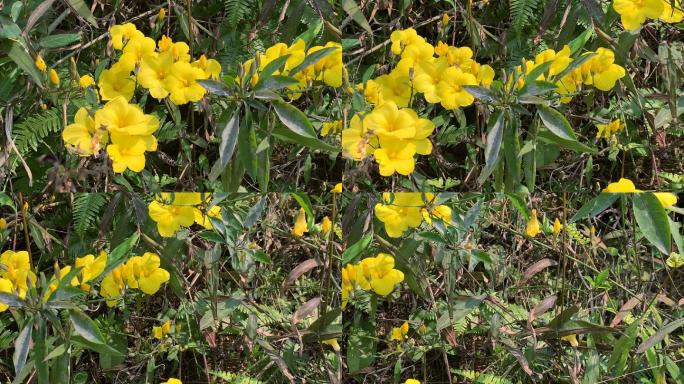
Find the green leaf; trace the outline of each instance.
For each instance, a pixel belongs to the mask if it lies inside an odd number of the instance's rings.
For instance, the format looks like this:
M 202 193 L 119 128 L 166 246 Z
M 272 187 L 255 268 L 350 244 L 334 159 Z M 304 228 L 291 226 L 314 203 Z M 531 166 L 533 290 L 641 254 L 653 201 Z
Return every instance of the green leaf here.
M 18 376 L 23 369 L 27 359 L 29 351 L 29 347 L 31 342 L 33 325 L 32 321 L 28 321 L 19 335 L 16 339 L 14 343 L 15 350 L 13 354 L 13 361 L 15 372 Z
M 97 22 L 94 16 L 90 10 L 90 7 L 87 6 L 83 0 L 67 0 L 67 2 L 77 14 L 95 27 L 97 27 Z
M 107 344 L 99 329 L 92 319 L 80 310 L 76 309 L 71 309 L 69 316 L 70 320 L 76 334 L 79 335 L 89 342 L 96 344 Z
M 542 140 L 557 144 L 561 146 L 575 151 L 579 153 L 597 154 L 598 152 L 597 148 L 590 147 L 575 140 L 566 140 L 554 134 L 549 131 L 544 129 L 538 132 L 538 138 L 542 139 Z
M 613 204 L 622 194 L 608 193 L 601 193 L 586 203 L 570 218 L 569 222 L 572 223 L 585 218 L 591 218 L 602 212 Z
M 479 100 L 486 102 L 491 103 L 495 102 L 499 100 L 499 96 L 493 91 L 487 88 L 480 86 L 462 86 L 466 91 Z
M 667 213 L 655 195 L 651 193 L 633 193 L 633 203 L 634 215 L 639 228 L 649 242 L 659 249 L 664 255 L 669 255 L 671 246 L 671 236 Z
M 201 85 L 204 88 L 210 93 L 219 96 L 229 96 L 232 94 L 229 87 L 224 83 L 219 81 L 213 80 L 197 80 L 197 83 Z
M 666 336 L 684 325 L 684 317 L 676 320 L 672 321 L 664 326 L 640 345 L 639 346 L 636 351 L 638 353 L 642 353 L 652 347 L 659 342 L 663 340 Z
M 12 41 L 10 45 L 9 51 L 7 55 L 11 59 L 25 72 L 30 75 L 38 86 L 42 88 L 43 87 L 42 78 L 41 74 L 36 67 L 34 61 L 21 44 L 16 41 Z
M 576 136 L 569 122 L 561 113 L 556 110 L 544 105 L 537 105 L 537 111 L 544 125 L 554 134 L 563 140 L 572 141 L 576 141 Z
M 372 234 L 366 234 L 360 239 L 355 243 L 350 246 L 343 252 L 342 257 L 342 265 L 345 265 L 349 263 L 354 261 L 361 253 L 369 247 L 372 241 Z
M 273 75 L 266 78 L 259 82 L 254 88 L 255 91 L 270 90 L 276 90 L 289 87 L 295 85 L 299 84 L 299 81 L 293 78 L 288 76 L 278 75 Z
M 226 124 L 221 134 L 221 140 L 219 148 L 220 161 L 221 167 L 220 165 L 221 170 L 224 169 L 232 157 L 237 143 L 239 132 L 239 121 L 240 109 L 237 109 L 233 114 Z
M 353 374 L 360 371 L 365 368 L 370 366 L 374 362 L 377 348 L 375 332 L 375 326 L 367 319 L 358 319 L 349 331 L 347 354 L 347 363 L 349 371 Z
M 264 196 L 264 197 L 260 198 L 256 204 L 251 207 L 247 215 L 244 220 L 243 224 L 243 228 L 248 229 L 252 227 L 262 215 L 264 210 L 268 203 L 268 198 Z
M 522 89 L 517 93 L 521 96 L 535 96 L 540 95 L 556 90 L 557 86 L 553 83 L 545 81 L 537 80 L 526 82 Z
M 276 137 L 284 141 L 290 142 L 308 147 L 314 149 L 330 152 L 332 153 L 339 152 L 339 148 L 329 144 L 319 139 L 300 135 L 283 126 L 279 125 L 274 128 L 272 133 Z
M 47 36 L 41 39 L 39 43 L 43 48 L 57 48 L 61 47 L 77 42 L 81 41 L 81 35 L 74 33 L 69 33 L 65 34 L 58 34 Z
M 298 109 L 292 105 L 281 100 L 275 100 L 271 102 L 277 115 L 282 123 L 293 132 L 300 136 L 312 138 L 317 138 L 316 132 L 307 117 Z
M 102 354 L 109 354 L 115 356 L 125 356 L 121 352 L 112 347 L 105 343 L 102 344 L 93 343 L 81 336 L 75 335 L 71 337 L 70 341 L 76 344 L 80 345 L 84 347 Z
M 344 10 L 352 19 L 367 32 L 372 36 L 373 34 L 372 29 L 366 18 L 357 4 L 354 0 L 342 0 L 342 6 Z
M 289 72 L 288 76 L 293 76 L 302 70 L 310 66 L 315 64 L 322 59 L 327 56 L 340 49 L 336 47 L 326 47 L 321 49 L 307 55 L 303 61 L 303 62 L 291 70 Z
M 13 294 L 2 292 L 0 292 L 0 303 L 2 303 L 9 306 L 9 307 L 20 308 L 24 306 L 25 305 L 25 301 L 17 296 Z
M 505 128 L 504 119 L 504 113 L 500 111 L 497 115 L 492 115 L 489 120 L 489 129 L 487 135 L 485 153 L 485 160 L 486 164 L 478 179 L 479 183 L 483 183 L 493 170 L 496 163 L 499 157 L 503 136 L 503 132 Z
M 121 264 L 134 246 L 137 242 L 140 234 L 136 232 L 114 248 L 108 256 L 108 261 L 107 265 L 105 269 L 101 275 L 103 277 L 105 276 L 120 264 Z

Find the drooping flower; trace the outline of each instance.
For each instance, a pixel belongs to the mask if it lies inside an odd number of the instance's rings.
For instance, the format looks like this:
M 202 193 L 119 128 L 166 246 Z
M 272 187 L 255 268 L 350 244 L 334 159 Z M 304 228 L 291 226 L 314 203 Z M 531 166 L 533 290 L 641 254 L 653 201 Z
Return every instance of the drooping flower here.
M 294 225 L 292 229 L 292 234 L 298 237 L 302 237 L 306 231 L 308 233 L 308 228 L 307 224 L 306 215 L 304 208 L 300 208 L 296 217 Z
M 337 183 L 333 188 L 332 190 L 331 188 L 331 193 L 341 193 L 342 191 L 342 183 Z
M 337 339 L 335 338 L 331 339 L 322 340 L 321 343 L 331 346 L 335 352 L 339 352 L 341 349 Z
M 655 197 L 656 197 L 664 208 L 667 208 L 673 206 L 678 203 L 677 202 L 678 200 L 677 195 L 667 192 L 654 192 Z
M 539 222 L 537 218 L 537 213 L 536 209 L 532 209 L 529 220 L 526 227 L 526 232 L 527 236 L 532 237 L 532 238 L 537 236 L 541 231 Z
M 330 231 L 332 228 L 332 223 L 328 216 L 326 216 L 322 219 L 321 226 L 321 232 L 324 236 L 330 233 Z
M 555 236 L 559 235 L 562 229 L 562 225 L 559 219 L 557 217 L 554 222 L 553 229 L 553 233 Z
M 104 277 L 100 285 L 100 295 L 105 299 L 107 306 L 112 307 L 116 305 L 117 300 L 121 295 L 126 286 L 125 278 L 123 273 L 124 271 L 124 265 L 122 264 L 113 269 L 111 272 Z

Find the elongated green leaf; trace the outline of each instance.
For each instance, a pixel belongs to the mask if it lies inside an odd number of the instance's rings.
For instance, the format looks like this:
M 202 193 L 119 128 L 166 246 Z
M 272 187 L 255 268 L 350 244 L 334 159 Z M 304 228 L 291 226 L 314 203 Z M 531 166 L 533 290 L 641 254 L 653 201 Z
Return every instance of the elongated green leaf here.
M 309 54 L 305 58 L 302 63 L 301 63 L 289 72 L 289 76 L 293 76 L 302 70 L 310 66 L 315 64 L 322 59 L 327 56 L 340 49 L 336 47 L 326 47 Z
M 562 114 L 556 110 L 544 105 L 538 105 L 537 111 L 542 121 L 547 128 L 559 138 L 570 141 L 576 141 L 576 136 L 570 124 Z
M 201 85 L 204 88 L 210 93 L 219 96 L 228 96 L 231 94 L 230 90 L 226 84 L 220 81 L 212 80 L 197 80 L 197 83 Z
M 640 345 L 637 349 L 636 353 L 642 353 L 652 347 L 659 342 L 663 340 L 666 336 L 684 325 L 684 318 L 680 318 L 671 322 L 667 324 L 657 331 L 654 335 L 650 337 Z
M 319 139 L 300 135 L 290 130 L 283 126 L 276 126 L 273 131 L 273 135 L 278 138 L 284 141 L 291 142 L 296 144 L 303 145 L 312 149 L 322 150 L 333 153 L 339 152 L 339 148 L 331 145 Z
M 254 88 L 258 88 L 260 83 L 265 79 L 269 78 L 274 72 L 282 70 L 285 64 L 291 55 L 290 54 L 286 54 L 273 60 L 264 66 L 264 68 L 259 71 L 259 79 Z
M 372 241 L 372 234 L 366 234 L 359 240 L 355 243 L 350 246 L 343 252 L 342 257 L 342 265 L 345 265 L 349 263 L 354 261 L 364 250 L 368 248 Z
M 27 359 L 29 351 L 29 347 L 31 342 L 32 336 L 33 322 L 29 320 L 17 338 L 14 343 L 15 350 L 13 356 L 13 361 L 15 372 L 18 375 L 23 369 Z
M 57 48 L 61 47 L 77 42 L 81 41 L 81 35 L 74 33 L 69 33 L 65 34 L 58 34 L 47 36 L 40 40 L 40 45 L 44 48 Z
M 345 12 L 360 26 L 372 36 L 373 34 L 372 29 L 366 18 L 357 4 L 354 0 L 342 0 L 342 6 Z
M 24 48 L 20 43 L 16 41 L 12 41 L 9 48 L 8 57 L 14 61 L 23 71 L 30 75 L 37 85 L 42 88 L 43 87 L 42 76 L 36 67 L 34 61 Z
M 347 363 L 350 373 L 355 373 L 371 365 L 375 359 L 377 345 L 374 325 L 367 319 L 358 319 L 349 331 L 349 335 L 347 353 Z
M 97 28 L 97 21 L 87 5 L 85 3 L 83 0 L 67 0 L 67 2 L 73 9 L 78 15 Z
M 535 96 L 540 95 L 556 90 L 557 86 L 555 84 L 545 81 L 537 80 L 526 82 L 522 89 L 518 92 L 520 96 Z
M 598 152 L 597 148 L 590 147 L 586 145 L 575 140 L 566 140 L 556 135 L 545 129 L 539 131 L 538 138 L 545 140 L 549 142 L 557 144 L 561 146 L 572 150 L 579 153 L 597 154 Z
M 667 214 L 658 199 L 651 193 L 633 193 L 633 203 L 634 215 L 639 228 L 649 242 L 659 249 L 663 254 L 667 255 L 670 253 L 671 241 L 671 236 L 669 223 Z
M 297 108 L 281 100 L 273 100 L 272 104 L 276 113 L 280 120 L 285 126 L 298 135 L 301 136 L 313 138 L 317 138 L 316 132 L 307 117 Z
M 116 267 L 123 262 L 128 255 L 130 251 L 137 242 L 140 234 L 136 232 L 114 248 L 108 256 L 108 262 L 106 267 L 101 276 L 103 278 Z
M 595 216 L 599 213 L 603 211 L 613 204 L 621 195 L 614 193 L 601 193 L 586 203 L 570 218 L 569 222 L 571 223 L 581 219 L 587 218 L 591 218 Z
M 487 134 L 487 139 L 485 150 L 485 161 L 486 165 L 479 177 L 478 181 L 481 183 L 490 175 L 499 157 L 503 136 L 503 132 L 505 128 L 504 119 L 504 112 L 500 112 L 496 115 L 492 115 L 489 120 L 489 130 Z
M 71 337 L 70 341 L 76 344 L 80 345 L 84 347 L 102 354 L 109 354 L 115 356 L 123 356 L 121 352 L 106 343 L 102 344 L 94 343 L 89 341 L 83 337 L 78 335 L 75 335 Z
M 240 109 L 238 109 L 233 114 L 226 124 L 221 134 L 221 140 L 219 150 L 221 170 L 226 166 L 232 157 L 237 143 L 239 132 L 239 121 Z
M 2 292 L 0 292 L 0 303 L 2 303 L 9 306 L 9 307 L 20 308 L 24 306 L 25 305 L 25 301 L 17 296 L 13 294 Z
M 72 325 L 73 325 L 75 333 L 79 335 L 89 342 L 97 344 L 105 344 L 106 342 L 99 329 L 92 319 L 80 310 L 76 309 L 71 309 L 69 317 Z
M 491 103 L 499 100 L 499 96 L 493 91 L 487 88 L 480 86 L 462 86 L 466 91 L 479 100 Z
M 278 75 L 273 75 L 259 82 L 255 87 L 255 91 L 270 90 L 276 90 L 289 87 L 294 85 L 299 84 L 299 81 L 293 78 L 288 76 Z

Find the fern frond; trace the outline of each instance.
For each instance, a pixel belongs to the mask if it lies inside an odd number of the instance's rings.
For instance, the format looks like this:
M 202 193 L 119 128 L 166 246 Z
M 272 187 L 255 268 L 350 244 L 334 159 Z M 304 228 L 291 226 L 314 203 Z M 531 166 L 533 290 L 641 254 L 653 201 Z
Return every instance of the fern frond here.
M 513 29 L 520 32 L 524 27 L 528 26 L 535 17 L 538 0 L 509 0 L 509 8 Z
M 228 383 L 233 384 L 262 384 L 265 382 L 240 374 L 236 374 L 228 372 L 222 371 L 209 371 L 213 376 Z
M 106 199 L 104 194 L 96 193 L 85 193 L 81 194 L 77 194 L 74 200 L 73 207 L 73 216 L 75 231 L 82 238 L 99 216 L 101 208 L 106 204 Z
M 61 131 L 62 127 L 62 119 L 61 112 L 57 107 L 43 111 L 36 115 L 27 117 L 26 119 L 13 125 L 13 139 L 16 146 L 20 153 L 24 154 L 30 149 L 37 150 L 38 143 L 51 134 Z
M 509 380 L 502 377 L 492 374 L 481 373 L 481 372 L 470 370 L 459 370 L 453 369 L 452 372 L 458 375 L 466 378 L 472 380 L 473 383 L 490 384 L 514 384 Z
M 239 22 L 245 19 L 248 14 L 253 13 L 254 9 L 253 7 L 254 5 L 252 1 L 248 0 L 224 0 L 224 7 L 227 19 L 228 25 L 233 25 L 231 26 L 237 27 Z

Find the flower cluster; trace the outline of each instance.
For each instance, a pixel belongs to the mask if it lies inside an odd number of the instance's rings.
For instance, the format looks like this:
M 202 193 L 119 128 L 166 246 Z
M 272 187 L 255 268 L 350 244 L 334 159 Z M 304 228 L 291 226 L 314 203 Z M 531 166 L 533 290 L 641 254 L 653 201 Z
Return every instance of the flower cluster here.
M 177 105 L 199 101 L 207 91 L 196 81 L 206 79 L 218 79 L 221 72 L 221 67 L 217 60 L 209 59 L 204 55 L 191 62 L 190 48 L 186 42 L 173 42 L 168 36 L 162 36 L 160 40 L 156 42 L 136 29 L 135 25 L 128 23 L 121 25 L 115 25 L 110 30 L 111 43 L 113 48 L 121 52 L 120 59 L 108 69 L 103 70 L 98 81 L 99 92 L 103 100 L 111 100 L 121 95 L 129 102 L 133 96 L 136 84 L 140 84 L 144 89 L 148 90 L 151 96 L 157 99 L 169 97 L 170 101 Z
M 303 90 L 309 86 L 313 81 L 320 81 L 329 86 L 336 88 L 341 87 L 346 70 L 342 62 L 342 48 L 339 42 L 329 42 L 324 46 L 313 46 L 307 50 L 305 40 L 299 39 L 289 46 L 284 43 L 278 43 L 270 47 L 263 52 L 257 52 L 255 58 L 245 61 L 242 66 L 243 75 L 236 78 L 237 84 L 242 84 L 250 74 L 249 83 L 253 88 L 258 82 L 262 71 L 275 61 L 285 60 L 281 70 L 277 68 L 274 72 L 269 69 L 269 74 L 276 75 L 289 76 L 298 82 L 287 88 L 292 91 L 291 98 L 296 99 L 300 97 Z M 298 67 L 304 63 L 305 57 L 325 48 L 332 48 L 332 52 L 324 56 L 312 65 L 302 68 Z M 296 72 L 292 70 L 296 68 Z
M 210 218 L 221 218 L 221 210 L 220 206 L 216 205 L 207 210 L 202 208 L 202 206 L 207 206 L 211 199 L 211 195 L 194 192 L 177 192 L 175 193 L 161 193 L 149 204 L 148 209 L 150 218 L 157 223 L 159 234 L 163 237 L 172 237 L 177 231 L 183 227 L 189 227 L 196 223 L 208 229 L 213 229 Z
M 35 285 L 37 277 L 31 266 L 29 255 L 27 251 L 20 251 L 16 252 L 10 250 L 3 252 L 0 256 L 0 292 L 14 294 L 21 298 L 25 298 L 27 292 L 29 288 L 29 284 Z M 0 312 L 5 311 L 9 306 L 0 301 Z
M 643 191 L 636 188 L 634 183 L 630 180 L 625 178 L 622 178 L 617 182 L 610 183 L 607 187 L 602 190 L 602 192 L 609 193 L 638 193 Z M 657 198 L 663 207 L 663 208 L 667 208 L 673 206 L 677 203 L 678 199 L 676 194 L 668 192 L 654 192 L 655 197 Z
M 677 23 L 684 20 L 684 12 L 682 7 L 684 4 L 681 0 L 614 0 L 613 7 L 620 16 L 624 28 L 630 30 L 638 30 L 647 18 L 655 19 L 659 19 L 667 23 Z
M 625 76 L 625 69 L 619 65 L 615 64 L 615 56 L 612 50 L 605 48 L 599 48 L 594 52 L 585 52 L 576 59 L 571 58 L 571 48 L 566 44 L 558 53 L 552 49 L 545 50 L 536 55 L 534 60 L 524 60 L 522 65 L 516 67 L 517 77 L 516 85 L 518 89 L 523 88 L 527 76 L 544 64 L 547 68 L 533 80 L 555 81 L 556 90 L 561 97 L 560 102 L 569 103 L 582 85 L 592 86 L 602 91 L 608 91 L 613 88 L 617 80 Z M 574 60 L 582 60 L 579 64 L 566 71 L 572 64 Z M 509 88 L 513 80 L 512 77 L 508 84 Z M 523 78 L 523 67 L 525 76 Z
M 126 262 L 113 269 L 101 282 L 100 291 L 100 295 L 105 299 L 108 306 L 111 307 L 115 306 L 118 299 L 126 288 L 138 289 L 148 295 L 154 295 L 161 287 L 161 285 L 169 281 L 170 275 L 168 271 L 160 267 L 160 260 L 159 256 L 153 253 L 146 252 L 141 256 L 133 256 Z
M 49 284 L 48 292 L 45 298 L 47 300 L 58 288 L 60 283 L 74 268 L 78 270 L 77 274 L 73 277 L 69 283 L 71 286 L 78 287 L 87 292 L 92 288 L 89 283 L 101 275 L 106 267 L 108 256 L 106 252 L 101 251 L 96 258 L 92 253 L 75 259 L 74 267 L 68 265 L 57 270 L 55 274 L 51 279 Z
M 355 290 L 359 289 L 367 291 L 371 290 L 377 294 L 383 296 L 387 296 L 393 291 L 395 286 L 404 280 L 404 273 L 394 268 L 395 264 L 393 256 L 385 253 L 380 253 L 375 257 L 370 257 L 362 260 L 357 264 L 347 264 L 342 270 L 342 309 L 346 308 L 350 296 Z
M 436 200 L 436 196 L 432 193 L 410 192 L 401 192 L 396 194 L 386 193 L 383 194 L 383 203 L 377 203 L 374 208 L 375 215 L 380 221 L 384 223 L 387 235 L 393 238 L 399 237 L 410 228 L 416 228 L 420 226 L 423 220 L 431 224 L 433 218 L 438 218 L 447 224 L 451 224 L 452 214 L 451 209 L 445 205 L 432 206 Z
M 622 131 L 625 127 L 624 122 L 623 124 L 621 120 L 617 119 L 607 124 L 596 124 L 597 130 L 597 138 L 602 138 L 609 139 L 613 136 Z

